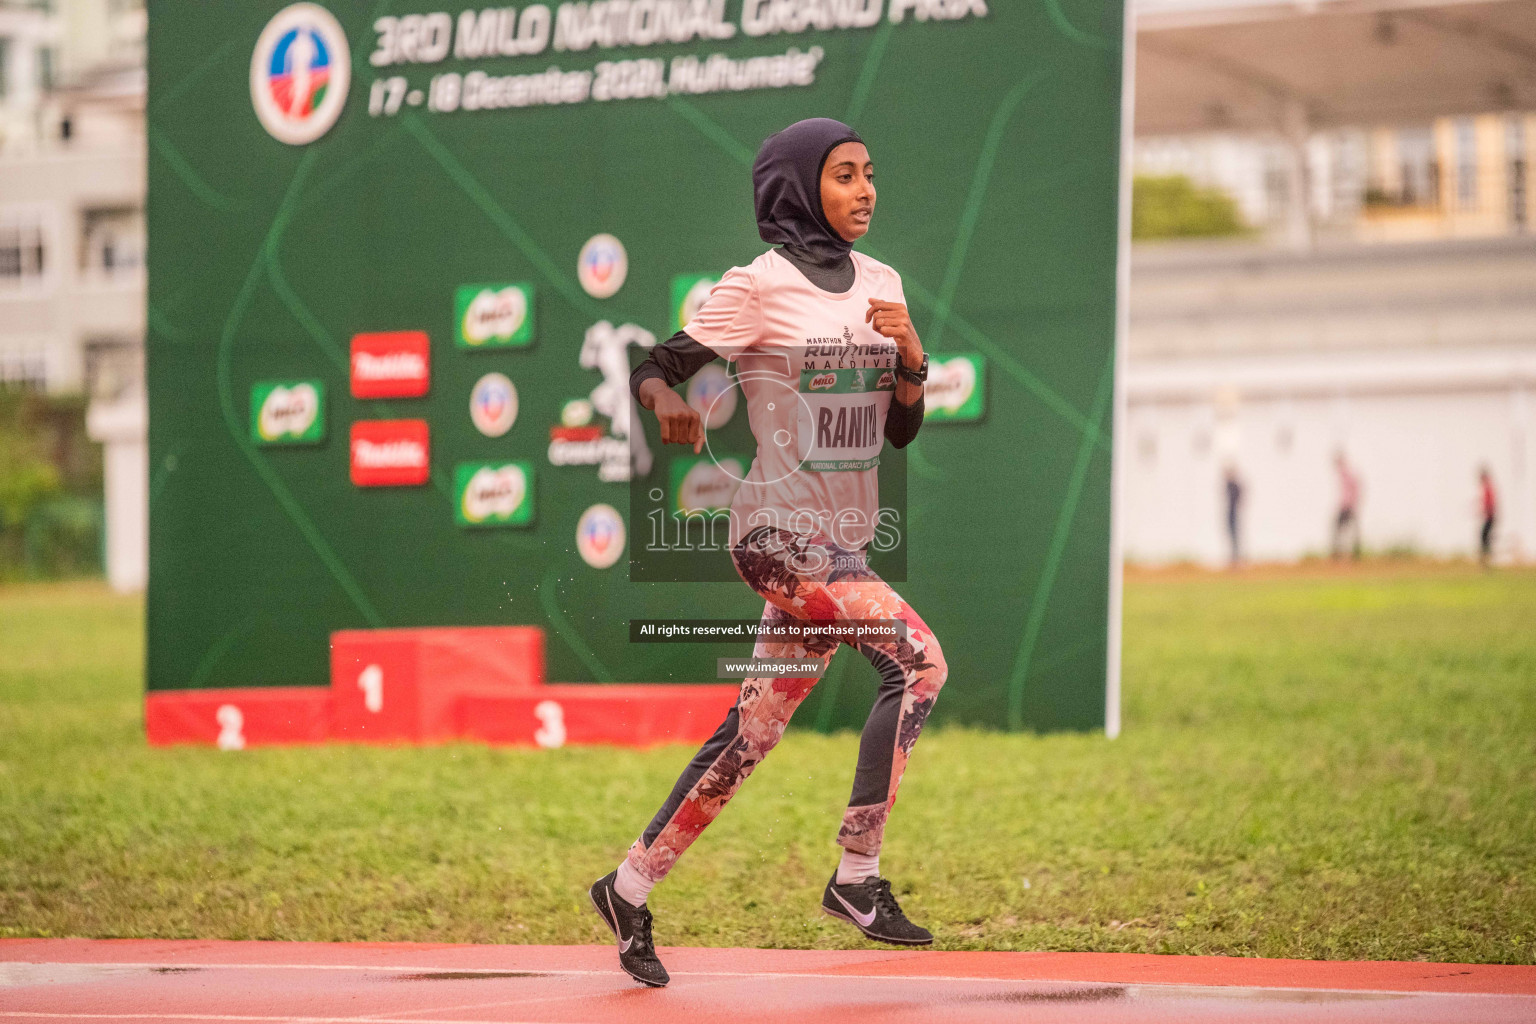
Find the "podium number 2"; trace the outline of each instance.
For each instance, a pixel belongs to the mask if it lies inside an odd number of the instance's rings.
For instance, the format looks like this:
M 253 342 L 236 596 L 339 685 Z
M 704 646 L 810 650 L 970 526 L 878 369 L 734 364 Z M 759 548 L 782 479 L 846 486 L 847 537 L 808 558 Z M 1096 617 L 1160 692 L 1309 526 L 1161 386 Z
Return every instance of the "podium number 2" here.
M 215 717 L 220 730 L 217 740 L 218 749 L 227 751 L 242 750 L 245 746 L 245 738 L 243 734 L 243 714 L 239 708 L 232 704 L 225 704 L 218 707 Z
M 368 665 L 358 677 L 357 684 L 364 694 L 364 701 L 366 709 L 373 714 L 381 712 L 383 705 L 383 672 L 379 665 Z
M 545 700 L 535 706 L 534 713 L 541 725 L 534 735 L 536 743 L 541 747 L 548 749 L 558 748 L 564 745 L 567 735 L 562 706 L 557 701 Z

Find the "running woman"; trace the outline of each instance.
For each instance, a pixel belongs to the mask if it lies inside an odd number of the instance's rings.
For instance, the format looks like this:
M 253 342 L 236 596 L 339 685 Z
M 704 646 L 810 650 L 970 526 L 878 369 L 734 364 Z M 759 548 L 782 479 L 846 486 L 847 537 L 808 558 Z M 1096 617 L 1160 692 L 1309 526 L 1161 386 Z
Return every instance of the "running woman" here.
M 877 941 L 912 946 L 931 944 L 932 934 L 907 920 L 878 866 L 885 826 L 912 749 L 948 673 L 941 648 L 924 622 L 866 563 L 878 516 L 877 463 L 885 441 L 904 448 L 921 427 L 927 360 L 905 305 L 898 273 L 851 247 L 869 228 L 876 198 L 871 159 L 860 135 L 836 120 L 810 118 L 767 138 L 752 168 L 759 236 L 775 248 L 725 275 L 684 330 L 653 351 L 630 379 L 637 400 L 658 417 L 663 443 L 703 446 L 701 417 L 672 389 L 719 356 L 735 363 L 759 449 L 731 505 L 730 556 L 746 584 L 765 599 L 763 623 L 902 620 L 906 635 L 898 640 L 853 645 L 881 675 L 879 689 L 862 735 L 853 789 L 837 838 L 843 855 L 823 894 L 822 909 Z M 635 979 L 655 987 L 669 980 L 653 946 L 649 894 L 784 734 L 791 716 L 818 680 L 807 678 L 745 678 L 737 703 L 682 773 L 674 788 L 620 865 L 590 888 L 591 901 L 618 940 L 620 965 Z M 839 643 L 823 636 L 802 643 L 758 640 L 754 657 L 830 660 Z

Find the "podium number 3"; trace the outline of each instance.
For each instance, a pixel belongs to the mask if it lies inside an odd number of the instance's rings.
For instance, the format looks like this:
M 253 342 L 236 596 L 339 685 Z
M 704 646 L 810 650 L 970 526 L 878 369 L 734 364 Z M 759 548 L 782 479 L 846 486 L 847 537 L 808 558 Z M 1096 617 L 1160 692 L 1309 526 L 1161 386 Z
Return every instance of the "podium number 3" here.
M 541 725 L 534 735 L 536 743 L 541 747 L 548 749 L 559 748 L 565 744 L 567 733 L 563 717 L 563 708 L 559 703 L 551 700 L 544 700 L 534 707 L 534 713 Z
M 381 712 L 383 705 L 383 672 L 379 665 L 368 665 L 358 677 L 357 684 L 364 694 L 364 701 L 366 709 L 373 714 Z
M 239 708 L 232 704 L 225 704 L 218 707 L 215 717 L 220 730 L 217 740 L 218 749 L 227 751 L 242 750 L 245 746 L 245 738 L 243 734 L 243 714 Z

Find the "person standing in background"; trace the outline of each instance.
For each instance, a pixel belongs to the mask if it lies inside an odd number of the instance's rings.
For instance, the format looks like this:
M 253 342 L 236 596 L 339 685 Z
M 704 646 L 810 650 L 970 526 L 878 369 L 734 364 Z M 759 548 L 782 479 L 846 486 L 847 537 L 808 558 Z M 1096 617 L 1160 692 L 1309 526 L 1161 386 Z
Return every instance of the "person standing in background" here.
M 1241 557 L 1239 519 L 1244 487 L 1235 467 L 1229 464 L 1224 471 L 1224 486 L 1226 506 L 1226 518 L 1230 552 L 1229 566 L 1235 568 L 1239 565 Z
M 1489 468 L 1485 465 L 1479 469 L 1480 491 L 1480 501 L 1482 517 L 1482 524 L 1480 536 L 1480 563 L 1485 567 L 1491 564 L 1493 534 L 1497 516 L 1497 497 Z
M 1357 561 L 1361 558 L 1361 542 L 1358 518 L 1358 505 L 1360 493 L 1359 479 L 1350 466 L 1342 450 L 1335 454 L 1335 465 L 1339 482 L 1339 505 L 1333 533 L 1332 556 L 1336 561 L 1343 557 L 1345 534 L 1350 533 L 1352 541 L 1350 549 L 1352 558 Z

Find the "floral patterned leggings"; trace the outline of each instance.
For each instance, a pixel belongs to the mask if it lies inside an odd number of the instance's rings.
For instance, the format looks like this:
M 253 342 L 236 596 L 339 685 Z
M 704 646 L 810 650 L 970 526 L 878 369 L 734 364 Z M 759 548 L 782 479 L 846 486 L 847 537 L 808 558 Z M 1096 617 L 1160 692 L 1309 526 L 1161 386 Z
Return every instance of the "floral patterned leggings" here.
M 860 854 L 876 854 L 911 751 L 948 673 L 940 646 L 919 615 L 865 564 L 862 554 L 840 548 L 822 536 L 805 536 L 766 527 L 751 532 L 731 550 L 736 567 L 746 583 L 765 598 L 764 624 L 799 619 L 821 624 L 859 620 L 902 620 L 908 629 L 905 640 L 855 645 L 879 672 L 882 683 L 862 734 L 853 790 L 836 842 Z M 745 678 L 737 704 L 683 772 L 665 803 L 627 855 L 632 867 L 654 883 L 660 881 L 781 738 L 792 715 L 817 682 L 817 678 Z M 831 659 L 839 644 L 834 639 L 820 638 L 805 643 L 758 640 L 755 657 Z

